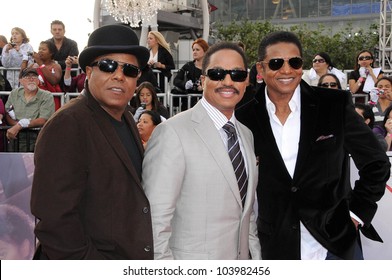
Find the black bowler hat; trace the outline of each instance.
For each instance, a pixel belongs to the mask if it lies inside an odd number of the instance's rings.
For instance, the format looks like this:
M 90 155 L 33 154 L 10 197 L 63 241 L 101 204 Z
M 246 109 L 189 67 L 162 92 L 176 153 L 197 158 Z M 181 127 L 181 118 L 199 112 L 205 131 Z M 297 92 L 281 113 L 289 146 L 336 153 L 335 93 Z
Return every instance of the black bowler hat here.
M 87 47 L 79 54 L 79 65 L 84 72 L 87 66 L 91 65 L 94 59 L 102 55 L 112 53 L 126 53 L 135 55 L 138 60 L 140 69 L 143 69 L 147 63 L 150 54 L 147 48 L 139 45 L 139 40 L 135 32 L 129 27 L 122 25 L 106 25 L 94 30 L 89 37 Z

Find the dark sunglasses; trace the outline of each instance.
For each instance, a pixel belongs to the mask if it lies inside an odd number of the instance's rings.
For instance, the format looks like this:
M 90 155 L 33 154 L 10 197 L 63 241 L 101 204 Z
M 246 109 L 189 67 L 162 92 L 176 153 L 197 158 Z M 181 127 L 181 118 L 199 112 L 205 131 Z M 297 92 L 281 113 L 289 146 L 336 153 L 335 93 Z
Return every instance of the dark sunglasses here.
M 274 71 L 278 70 L 283 66 L 285 61 L 288 61 L 289 65 L 294 69 L 299 69 L 302 67 L 303 63 L 303 59 L 299 57 L 293 57 L 289 59 L 278 58 L 274 58 L 268 61 L 269 62 L 262 61 L 260 62 L 267 63 L 268 63 L 269 68 Z
M 206 74 L 211 80 L 215 81 L 219 81 L 224 80 L 227 74 L 229 74 L 233 82 L 241 82 L 245 81 L 249 73 L 245 70 L 234 70 L 214 69 L 209 69 Z
M 321 86 L 324 87 L 337 87 L 337 83 L 335 82 L 329 82 L 331 83 L 326 82 L 324 83 L 322 83 Z
M 99 70 L 103 72 L 110 73 L 114 73 L 120 64 L 121 67 L 122 65 L 122 70 L 124 75 L 128 77 L 136 78 L 140 72 L 140 70 L 137 66 L 130 64 L 126 63 L 122 63 L 109 59 L 102 59 L 104 60 L 93 62 L 90 67 L 98 66 Z
M 312 62 L 315 63 L 324 63 L 325 61 L 325 59 L 313 59 Z
M 358 60 L 363 61 L 374 59 L 370 56 L 360 56 L 359 55 Z

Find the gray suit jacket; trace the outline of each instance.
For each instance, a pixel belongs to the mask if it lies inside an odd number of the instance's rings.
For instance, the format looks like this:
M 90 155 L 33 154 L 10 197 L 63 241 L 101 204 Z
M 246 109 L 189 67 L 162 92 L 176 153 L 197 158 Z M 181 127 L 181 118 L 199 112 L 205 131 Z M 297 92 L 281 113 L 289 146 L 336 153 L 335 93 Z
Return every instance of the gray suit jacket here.
M 156 127 L 151 138 L 148 143 L 143 164 L 143 187 L 150 202 L 152 214 L 154 243 L 155 259 L 249 259 L 249 251 L 253 259 L 260 259 L 260 245 L 258 241 L 253 207 L 258 174 L 253 146 L 253 136 L 247 128 L 237 121 L 237 127 L 244 149 L 243 153 L 247 163 L 249 181 L 246 202 L 243 210 L 241 203 L 237 182 L 227 150 L 221 138 L 207 112 L 199 101 L 195 107 L 164 122 Z

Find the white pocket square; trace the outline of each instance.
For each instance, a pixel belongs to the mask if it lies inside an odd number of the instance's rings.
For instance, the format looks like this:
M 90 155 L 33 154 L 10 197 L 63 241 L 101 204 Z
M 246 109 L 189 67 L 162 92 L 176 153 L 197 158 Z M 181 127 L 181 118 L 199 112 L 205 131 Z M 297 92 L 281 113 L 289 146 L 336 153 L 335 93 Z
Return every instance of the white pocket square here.
M 328 135 L 323 135 L 319 136 L 316 140 L 316 142 L 321 141 L 334 137 L 334 135 L 332 134 Z

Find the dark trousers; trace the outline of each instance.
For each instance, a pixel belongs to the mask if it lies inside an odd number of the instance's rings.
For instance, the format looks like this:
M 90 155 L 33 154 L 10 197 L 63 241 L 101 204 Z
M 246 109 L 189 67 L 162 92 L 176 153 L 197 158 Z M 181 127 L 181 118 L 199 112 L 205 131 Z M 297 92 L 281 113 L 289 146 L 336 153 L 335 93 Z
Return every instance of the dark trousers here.
M 357 241 L 355 244 L 355 246 L 353 258 L 352 260 L 364 260 L 363 254 L 362 247 L 360 239 L 359 232 L 357 236 Z M 327 255 L 326 260 L 342 260 L 342 259 L 328 251 Z

